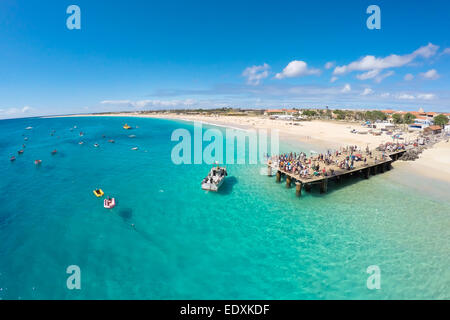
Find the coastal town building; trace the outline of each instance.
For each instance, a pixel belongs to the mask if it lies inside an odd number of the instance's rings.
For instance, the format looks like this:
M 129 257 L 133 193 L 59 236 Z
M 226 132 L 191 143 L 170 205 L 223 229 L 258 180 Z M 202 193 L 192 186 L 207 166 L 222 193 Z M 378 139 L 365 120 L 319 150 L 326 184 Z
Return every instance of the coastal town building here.
M 432 125 L 434 126 L 430 126 L 424 129 L 424 134 L 427 135 L 434 135 L 442 133 L 442 127 L 437 125 Z
M 414 123 L 410 125 L 409 124 L 409 129 L 412 130 L 424 130 L 424 129 L 433 125 L 433 121 L 427 117 L 419 116 L 414 119 Z
M 450 125 L 446 125 L 444 128 L 444 132 L 448 134 L 450 134 Z
M 403 119 L 406 115 L 411 116 L 405 128 L 412 132 L 423 132 L 425 129 L 435 125 L 434 118 L 440 115 L 445 115 L 450 119 L 450 113 L 444 113 L 425 111 L 422 107 L 417 111 L 399 111 L 391 109 L 380 110 L 335 109 L 310 108 L 281 108 L 277 109 L 269 109 L 264 111 L 264 115 L 269 117 L 274 120 L 298 121 L 316 119 L 327 119 L 350 121 L 365 121 L 364 125 L 368 127 L 380 129 L 385 131 L 394 130 L 396 126 L 404 123 Z M 428 130 L 428 133 L 435 134 L 436 130 Z M 396 121 L 399 118 L 395 115 L 401 115 L 400 122 Z M 384 119 L 380 117 L 380 113 L 385 115 Z M 443 130 L 448 132 L 448 129 Z

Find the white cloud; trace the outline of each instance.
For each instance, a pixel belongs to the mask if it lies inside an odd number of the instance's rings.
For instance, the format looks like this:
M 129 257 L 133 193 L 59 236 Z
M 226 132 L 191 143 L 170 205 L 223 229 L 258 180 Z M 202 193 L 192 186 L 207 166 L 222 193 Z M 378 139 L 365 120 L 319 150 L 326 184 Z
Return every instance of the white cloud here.
M 409 73 L 405 75 L 404 78 L 405 81 L 410 81 L 414 79 L 414 75 L 410 73 Z
M 436 98 L 435 94 L 431 94 L 429 93 L 427 94 L 418 94 L 417 97 L 418 99 L 427 100 L 432 100 Z
M 156 108 L 160 107 L 165 108 L 188 107 L 196 104 L 196 100 L 190 99 L 186 99 L 182 100 L 140 100 L 136 101 L 128 100 L 106 100 L 101 102 L 101 104 L 127 107 L 131 107 L 136 109 L 151 108 Z
M 444 54 L 450 54 L 450 48 L 447 48 L 443 50 L 442 54 L 446 55 Z
M 328 69 L 326 70 L 333 68 L 335 66 L 335 62 L 327 62 L 324 67 L 326 68 L 324 69 Z
M 396 96 L 398 97 L 397 98 L 401 100 L 414 100 L 415 98 L 415 96 L 414 95 L 406 94 L 400 94 Z
M 338 77 L 334 76 L 330 79 L 331 84 L 332 83 L 333 83 L 338 80 Z
M 363 92 L 360 94 L 363 96 L 369 95 L 373 93 L 374 91 L 370 88 L 365 88 Z
M 433 100 L 437 98 L 436 94 L 430 93 L 420 93 L 416 94 L 412 93 L 404 93 L 392 94 L 387 92 L 380 94 L 380 97 L 385 98 L 391 97 L 392 96 L 397 99 L 402 100 Z
M 440 76 L 436 70 L 434 69 L 432 69 L 428 71 L 423 73 L 420 73 L 420 77 L 421 76 L 426 79 L 433 80 L 435 80 L 439 78 Z
M 20 110 L 17 108 L 10 108 L 6 109 L 2 109 L 2 113 L 6 115 L 15 115 L 20 113 Z
M 397 99 L 404 100 L 417 100 L 415 99 L 422 100 L 434 100 L 436 97 L 436 95 L 432 93 L 421 93 L 415 94 L 407 93 L 403 93 L 401 94 L 397 94 L 396 97 Z
M 379 69 L 375 69 L 361 74 L 356 75 L 357 79 L 362 80 L 375 79 L 373 80 L 377 83 L 379 83 L 386 78 L 393 75 L 394 73 L 394 71 L 389 71 L 383 74 L 380 74 L 381 70 Z
M 371 70 L 367 72 L 360 74 L 356 76 L 359 80 L 364 80 L 371 79 L 377 76 L 380 72 L 379 68 L 374 70 Z
M 247 84 L 254 85 L 258 85 L 261 81 L 269 76 L 269 71 L 270 67 L 268 64 L 264 63 L 263 65 L 257 66 L 248 67 L 243 71 L 242 75 L 247 78 Z
M 375 77 L 374 81 L 377 83 L 381 83 L 385 78 L 392 76 L 395 72 L 393 71 L 389 71 L 387 72 L 376 77 Z
M 402 55 L 398 55 L 392 54 L 386 57 L 382 58 L 378 58 L 372 55 L 368 55 L 362 58 L 347 65 L 341 66 L 337 66 L 334 70 L 333 74 L 338 75 L 343 74 L 354 71 L 360 71 L 381 70 L 391 68 L 401 67 L 411 62 L 418 57 L 428 58 L 436 54 L 439 47 L 430 43 L 428 45 L 421 47 L 410 54 Z
M 0 116 L 9 116 L 7 117 L 15 116 L 19 117 L 23 116 L 33 110 L 34 109 L 29 106 L 25 106 L 21 108 L 14 108 L 16 107 L 5 109 L 0 109 Z
M 320 74 L 320 70 L 318 69 L 309 68 L 307 64 L 303 61 L 293 60 L 295 61 L 292 61 L 285 67 L 281 73 L 277 73 L 275 77 L 275 78 L 280 79 L 286 78 L 297 77 L 308 75 L 315 75 Z
M 351 87 L 350 84 L 345 84 L 345 85 L 341 91 L 343 93 L 347 93 L 351 91 Z
M 31 111 L 32 108 L 28 106 L 24 106 L 21 111 L 23 113 L 25 113 Z
M 428 43 L 428 45 L 420 48 L 413 52 L 412 54 L 414 57 L 415 58 L 417 56 L 421 56 L 425 58 L 429 58 L 434 55 L 435 55 L 437 51 L 439 48 L 439 46 L 435 45 L 431 44 L 433 43 Z

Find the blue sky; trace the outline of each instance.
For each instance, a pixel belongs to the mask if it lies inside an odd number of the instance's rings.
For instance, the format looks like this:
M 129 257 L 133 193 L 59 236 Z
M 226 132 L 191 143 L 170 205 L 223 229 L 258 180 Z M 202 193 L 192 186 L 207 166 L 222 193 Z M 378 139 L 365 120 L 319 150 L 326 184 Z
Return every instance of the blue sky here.
M 422 107 L 427 110 L 450 111 L 450 35 L 450 2 L 433 0 L 423 1 L 289 1 L 87 1 L 78 0 L 68 1 L 1 0 L 0 5 L 0 118 L 53 114 L 170 108 L 217 107 L 305 107 L 386 108 L 413 110 Z M 66 28 L 67 6 L 77 4 L 81 10 L 81 30 L 70 30 Z M 373 3 L 381 8 L 381 30 L 368 30 L 366 8 Z

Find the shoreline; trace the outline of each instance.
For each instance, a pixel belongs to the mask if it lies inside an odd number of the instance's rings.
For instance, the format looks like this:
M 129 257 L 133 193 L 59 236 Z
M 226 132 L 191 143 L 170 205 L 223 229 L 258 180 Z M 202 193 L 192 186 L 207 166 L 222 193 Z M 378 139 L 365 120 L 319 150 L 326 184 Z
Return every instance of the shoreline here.
M 162 114 L 117 113 L 115 114 L 88 114 L 41 117 L 42 118 L 79 117 L 113 117 L 146 118 L 173 120 L 179 120 L 189 122 L 199 122 L 203 124 L 246 131 L 254 129 L 279 130 L 279 138 L 288 143 L 301 143 L 315 146 L 324 149 L 335 149 L 344 146 L 351 145 L 368 146 L 374 148 L 382 143 L 392 141 L 390 136 L 373 136 L 369 134 L 362 135 L 350 133 L 351 129 L 359 127 L 357 123 L 316 120 L 300 122 L 298 126 L 288 125 L 289 121 L 277 120 L 271 120 L 267 118 L 251 116 L 247 117 L 188 115 L 179 115 L 171 113 Z M 395 168 L 405 174 L 411 174 L 450 183 L 450 142 L 441 141 L 431 148 L 424 151 L 416 161 L 396 161 Z M 408 134 L 405 139 L 413 139 L 414 135 Z

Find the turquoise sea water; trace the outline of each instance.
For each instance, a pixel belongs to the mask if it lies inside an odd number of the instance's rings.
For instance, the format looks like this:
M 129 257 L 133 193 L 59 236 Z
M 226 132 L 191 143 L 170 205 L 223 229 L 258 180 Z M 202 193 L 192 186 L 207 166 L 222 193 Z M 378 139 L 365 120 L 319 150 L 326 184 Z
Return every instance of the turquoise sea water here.
M 0 299 L 381 299 L 450 298 L 450 201 L 445 184 L 437 187 L 442 193 L 430 192 L 435 182 L 420 179 L 410 180 L 394 170 L 367 180 L 352 180 L 338 187 L 331 185 L 328 194 L 320 195 L 317 190 L 296 199 L 294 189 L 288 190 L 272 178 L 260 175 L 261 165 L 228 165 L 229 175 L 220 193 L 209 193 L 200 189 L 200 182 L 210 169 L 209 165 L 173 165 L 169 156 L 175 143 L 170 141 L 171 132 L 179 127 L 193 131 L 192 124 L 165 120 L 108 117 L 0 120 Z M 81 267 L 81 290 L 68 290 L 66 269 L 70 264 Z M 381 270 L 381 290 L 367 290 L 367 266 L 378 265 Z M 117 208 L 107 211 L 91 191 L 100 186 L 106 194 L 118 198 Z M 140 128 L 128 131 L 121 129 L 125 122 Z M 310 151 L 311 146 L 299 143 L 299 150 Z M 24 142 L 26 146 L 24 155 L 16 155 Z M 43 159 L 42 166 L 35 167 L 34 159 Z M 14 153 L 18 159 L 12 163 L 8 160 Z M 53 156 L 49 153 L 56 148 L 59 152 Z M 78 132 L 83 131 L 86 135 L 80 139 Z M 115 139 L 115 144 L 106 143 L 108 139 Z M 92 147 L 97 141 L 99 148 Z

